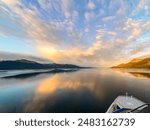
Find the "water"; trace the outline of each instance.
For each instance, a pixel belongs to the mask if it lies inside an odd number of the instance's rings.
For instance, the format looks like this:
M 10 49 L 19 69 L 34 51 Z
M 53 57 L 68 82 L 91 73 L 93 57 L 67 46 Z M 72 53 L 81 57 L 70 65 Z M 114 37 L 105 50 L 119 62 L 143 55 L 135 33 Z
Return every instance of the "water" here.
M 15 77 L 9 78 L 0 78 L 0 112 L 59 112 L 106 112 L 108 108 L 115 98 L 120 95 L 124 95 L 127 93 L 145 102 L 150 102 L 150 70 L 120 70 L 114 69 L 116 70 L 101 68 L 99 69 L 88 69 L 80 70 L 72 72 L 51 74 L 42 74 L 34 76 L 23 78 L 24 77 L 16 78 Z M 12 72 L 6 71 L 0 71 L 0 77 L 8 75 L 12 75 Z M 15 73 L 13 70 L 13 74 Z

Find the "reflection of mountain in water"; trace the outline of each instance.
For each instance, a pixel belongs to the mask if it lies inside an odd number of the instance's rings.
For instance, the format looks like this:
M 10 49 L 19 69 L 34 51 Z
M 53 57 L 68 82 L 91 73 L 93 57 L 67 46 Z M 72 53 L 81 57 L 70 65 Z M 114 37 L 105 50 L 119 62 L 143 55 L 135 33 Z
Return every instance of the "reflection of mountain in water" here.
M 150 73 L 140 72 L 128 72 L 131 74 L 136 77 L 140 77 L 139 78 L 143 77 L 150 78 Z
M 76 71 L 82 68 L 90 68 L 88 67 L 81 67 L 76 65 L 70 64 L 65 64 L 49 63 L 39 63 L 37 62 L 24 59 L 20 59 L 22 60 L 14 60 L 0 61 L 0 70 L 1 74 L 3 72 L 9 73 L 11 71 L 21 71 L 23 72 L 18 74 L 8 75 L 8 74 L 0 78 L 13 78 L 20 79 L 32 77 L 40 74 L 49 74 L 60 73 Z M 32 72 L 30 72 L 24 73 L 24 70 L 32 70 Z
M 139 78 L 150 78 L 150 70 L 148 69 L 130 69 L 120 68 L 116 68 L 118 69 L 113 69 L 114 71 L 119 73 L 120 74 L 128 76 L 132 76 L 133 78 L 133 76 Z
M 23 79 L 32 77 L 42 74 L 48 74 L 63 73 L 67 73 L 77 71 L 80 69 L 52 69 L 52 70 L 37 72 L 33 72 L 27 73 L 19 74 L 8 76 L 1 77 L 4 79 Z

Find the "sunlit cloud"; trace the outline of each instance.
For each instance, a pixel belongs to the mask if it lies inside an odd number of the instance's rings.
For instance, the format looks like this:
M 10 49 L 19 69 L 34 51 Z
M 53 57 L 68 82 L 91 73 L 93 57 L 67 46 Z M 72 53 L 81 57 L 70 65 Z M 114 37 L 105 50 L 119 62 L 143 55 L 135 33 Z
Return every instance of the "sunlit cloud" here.
M 81 65 L 84 64 L 90 65 L 91 63 L 88 64 L 88 62 L 90 59 L 94 59 L 91 61 L 95 62 L 93 64 L 94 66 L 97 62 L 99 57 L 97 56 L 99 55 L 97 55 L 100 50 L 100 42 L 98 42 L 94 43 L 91 47 L 84 49 L 83 49 L 76 47 L 73 48 L 68 50 L 56 49 L 50 46 L 38 46 L 38 48 L 37 48 L 41 55 L 45 58 L 50 59 L 56 62 L 65 63 L 67 63 L 69 61 L 70 63 L 74 63 L 74 64 L 76 63 Z
M 34 56 L 27 54 L 22 54 L 24 53 L 21 54 L 9 52 L 0 51 L 0 60 L 12 60 L 23 59 L 27 59 L 32 61 L 36 61 L 42 63 L 47 63 L 54 62 L 49 60 L 48 60 Z
M 82 65 L 95 66 L 108 66 L 129 60 L 133 57 L 140 56 L 144 54 L 148 54 L 150 50 L 149 46 L 150 42 L 150 38 L 148 38 L 150 31 L 150 5 L 148 0 L 137 0 L 137 2 L 132 1 L 116 0 L 117 1 L 111 0 L 106 1 L 104 0 L 87 0 L 80 1 L 68 0 L 46 0 L 28 1 L 26 0 L 22 1 L 18 0 L 14 1 L 10 0 L 0 0 L 0 11 L 2 12 L 0 15 L 0 35 L 7 38 L 11 38 L 15 37 L 28 44 L 32 44 L 32 45 L 41 57 L 51 60 L 55 62 L 66 63 L 70 63 Z M 137 40 L 141 38 L 146 39 L 143 41 Z
M 14 0 L 16 1 L 10 0 L 1 0 L 2 2 L 8 5 L 13 6 L 19 4 L 19 0 Z

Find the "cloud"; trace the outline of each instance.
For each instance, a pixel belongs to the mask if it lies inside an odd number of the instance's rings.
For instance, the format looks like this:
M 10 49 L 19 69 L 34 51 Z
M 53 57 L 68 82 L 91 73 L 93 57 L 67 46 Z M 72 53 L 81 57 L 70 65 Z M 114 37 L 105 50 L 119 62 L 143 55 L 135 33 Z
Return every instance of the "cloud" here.
M 15 20 L 11 20 L 9 21 L 14 21 L 16 28 L 13 29 L 20 28 L 20 29 L 17 30 L 22 30 L 27 37 L 32 39 L 35 42 L 39 44 L 43 44 L 48 45 L 50 44 L 54 46 L 58 46 L 61 44 L 63 44 L 62 39 L 62 37 L 60 33 L 61 31 L 63 32 L 64 30 L 62 29 L 66 26 L 69 28 L 73 28 L 74 24 L 73 22 L 77 19 L 78 15 L 78 12 L 74 10 L 72 12 L 72 16 L 68 16 L 73 18 L 70 19 L 61 21 L 54 21 L 56 20 L 49 22 L 43 21 L 43 20 L 39 18 L 39 11 L 34 5 L 30 5 L 31 8 L 32 6 L 32 9 L 26 8 L 24 4 L 23 3 L 19 3 L 20 8 L 19 6 L 18 8 L 18 2 L 10 2 L 5 1 L 5 5 L 6 4 L 8 9 L 13 11 L 13 15 L 15 14 L 17 19 Z M 62 7 L 64 15 L 66 15 L 65 12 L 69 11 L 70 7 L 70 3 L 66 0 L 62 0 L 63 4 Z M 67 30 L 65 33 L 67 33 L 68 37 L 71 36 L 75 39 L 77 38 L 78 39 L 79 37 L 76 33 L 75 35 L 75 31 L 73 29 L 70 31 Z M 12 33 L 11 32 L 17 33 L 16 32 L 15 30 L 13 32 L 12 28 L 6 27 L 5 27 L 3 32 L 6 32 L 7 30 L 6 36 L 10 32 L 10 35 L 17 35 Z M 13 16 L 7 16 L 7 19 L 13 19 Z M 43 4 L 45 3 L 40 2 L 41 6 L 43 7 Z M 2 24 L 1 28 L 4 27 Z M 18 25 L 19 25 L 21 26 L 19 27 Z M 18 24 L 16 23 L 20 23 Z M 22 9 L 23 8 L 25 9 Z
M 98 29 L 96 39 L 102 41 L 102 48 L 100 52 L 99 53 L 101 56 L 99 58 L 105 59 L 105 65 L 109 65 L 111 62 L 115 64 L 117 64 L 120 62 L 125 62 L 125 61 L 130 59 L 133 56 L 139 54 L 144 54 L 140 52 L 142 52 L 148 47 L 149 41 L 144 42 L 140 43 L 141 42 L 135 42 L 139 37 L 145 33 L 150 30 L 149 22 L 141 21 L 136 21 L 130 18 L 128 19 L 122 23 L 122 27 L 121 28 L 117 28 L 113 31 L 109 31 L 105 29 Z M 113 36 L 106 39 L 105 37 L 109 37 L 107 36 L 109 35 Z M 116 62 L 113 61 L 116 59 Z M 117 60 L 118 58 L 119 60 L 119 61 Z M 131 50 L 133 51 L 130 51 Z
M 0 60 L 14 60 L 27 59 L 32 61 L 36 61 L 42 63 L 48 63 L 52 62 L 52 61 L 37 57 L 30 55 L 25 54 L 21 54 L 9 52 L 0 51 L 0 57 L 1 55 Z
M 105 22 L 108 22 L 112 21 L 117 17 L 115 16 L 106 16 L 105 18 L 104 16 L 102 20 Z
M 139 2 L 134 10 L 133 9 L 132 15 L 136 15 L 137 13 L 143 9 L 144 9 L 144 8 L 149 1 L 150 0 L 139 0 Z
M 137 21 L 130 19 L 128 19 L 125 23 L 125 25 L 123 29 L 125 32 L 129 32 L 129 35 L 127 39 L 127 42 L 130 42 L 134 40 L 146 32 L 150 29 L 150 22 Z
M 94 19 L 95 14 L 92 12 L 88 12 L 88 11 L 84 13 L 85 20 L 88 21 L 92 20 L 93 17 Z
M 85 31 L 87 33 L 90 31 L 89 28 L 85 28 L 84 32 Z
M 140 54 L 142 53 L 142 55 L 145 55 L 146 54 L 146 50 L 150 43 L 149 43 L 149 41 L 148 42 L 147 41 L 145 42 L 144 40 L 143 42 L 138 42 L 138 43 L 136 43 L 137 45 L 134 46 L 133 48 L 133 45 L 132 46 L 128 47 L 129 52 L 129 50 L 131 55 L 137 55 L 137 54 L 139 55 Z M 145 52 L 143 53 L 143 52 Z M 145 54 L 144 54 L 145 53 Z
M 81 38 L 82 34 L 81 36 L 81 33 L 76 33 L 73 29 L 72 27 L 68 27 L 67 30 L 68 34 L 71 38 L 76 40 L 77 43 Z
M 3 5 L 5 3 L 0 2 L 0 5 L 2 5 L 4 6 L 0 6 L 0 13 L 1 11 L 0 16 L 0 34 L 6 37 L 13 36 L 19 38 L 17 37 L 22 38 L 26 38 L 28 37 L 26 33 L 27 32 L 23 30 L 22 27 L 23 27 L 19 20 L 21 19 L 19 18 L 17 18 L 16 14 L 9 8 L 8 8 L 7 4 L 12 5 L 14 6 L 15 4 L 16 6 L 17 2 L 16 0 L 16 4 L 15 3 L 14 1 L 13 4 L 11 2 L 4 5 Z M 9 1 L 4 1 L 7 2 Z
M 93 58 L 92 62 L 94 62 L 91 64 L 95 65 L 96 62 L 95 57 L 97 60 L 98 56 L 97 53 L 98 53 L 101 47 L 101 43 L 99 42 L 94 43 L 91 47 L 84 49 L 78 48 L 80 47 L 75 47 L 71 49 L 65 50 L 57 49 L 50 46 L 38 46 L 38 50 L 44 58 L 50 59 L 56 62 L 65 63 L 69 61 L 69 63 L 76 64 L 77 64 L 81 65 L 87 63 L 85 64 L 89 65 L 87 64 L 89 60 Z M 90 61 L 89 66 L 91 63 Z
M 71 63 L 83 65 L 91 65 L 96 66 L 100 65 L 104 66 L 118 63 L 122 61 L 127 60 L 133 55 L 139 54 L 139 51 L 144 51 L 149 42 L 145 42 L 141 43 L 135 41 L 139 38 L 150 30 L 150 23 L 147 19 L 148 17 L 142 19 L 138 19 L 138 16 L 132 18 L 132 13 L 133 7 L 131 7 L 129 2 L 126 2 L 122 0 L 110 0 L 109 2 L 105 0 L 97 1 L 99 0 L 84 2 L 80 4 L 73 0 L 50 0 L 26 1 L 27 0 L 22 1 L 16 0 L 17 1 L 3 0 L 0 3 L 0 20 L 0 34 L 9 37 L 13 37 L 21 39 L 22 41 L 27 40 L 31 40 L 33 45 L 37 50 L 39 54 L 43 57 L 56 62 L 67 63 Z M 146 0 L 141 0 L 135 8 L 136 15 L 139 11 L 145 8 Z M 149 6 L 148 4 L 146 8 L 148 10 Z M 135 46 L 138 49 L 134 50 Z M 141 49 L 139 49 L 141 45 Z M 139 44 L 138 46 L 135 45 Z
M 118 35 L 116 33 L 116 32 L 109 31 L 108 34 L 114 36 Z
M 74 2 L 73 0 L 60 0 L 61 2 L 61 8 L 63 12 L 65 17 L 67 18 L 71 17 L 72 11 L 74 7 L 73 8 Z
M 96 7 L 94 3 L 95 2 L 93 2 L 90 0 L 89 1 L 87 5 L 87 8 L 91 10 L 92 10 Z
M 16 5 L 20 3 L 19 0 L 14 0 L 16 1 L 12 0 L 1 0 L 2 2 L 10 6 L 12 6 Z

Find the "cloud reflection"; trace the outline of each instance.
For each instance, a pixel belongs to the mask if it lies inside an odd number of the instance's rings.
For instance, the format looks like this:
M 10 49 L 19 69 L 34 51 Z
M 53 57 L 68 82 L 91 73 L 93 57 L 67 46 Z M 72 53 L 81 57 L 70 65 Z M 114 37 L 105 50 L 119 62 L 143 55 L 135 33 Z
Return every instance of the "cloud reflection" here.
M 59 104 L 58 102 L 62 101 L 62 103 L 64 102 L 65 104 L 64 100 L 68 100 L 68 104 L 72 103 L 71 102 L 77 105 L 78 104 L 74 102 L 77 102 L 81 100 L 84 100 L 84 98 L 89 98 L 89 101 L 93 102 L 94 105 L 96 99 L 97 100 L 102 100 L 104 97 L 105 89 L 108 87 L 104 87 L 104 83 L 100 84 L 99 85 L 99 80 L 101 76 L 98 73 L 98 77 L 99 77 L 98 79 L 96 74 L 95 76 L 93 72 L 84 73 L 84 71 L 80 71 L 82 72 L 76 72 L 68 74 L 70 75 L 63 73 L 65 74 L 56 74 L 51 76 L 46 79 L 42 80 L 37 87 L 33 98 L 25 107 L 25 111 L 28 112 L 38 112 L 49 108 L 50 109 L 46 111 L 56 111 L 56 109 L 52 110 L 54 108 Z M 59 110 L 58 110 L 59 112 L 61 111 Z M 87 79 L 88 77 L 88 81 Z
M 59 75 L 55 75 L 51 77 L 50 77 L 45 80 L 43 80 L 40 84 L 37 89 L 37 93 L 40 94 L 46 94 L 53 93 L 58 90 L 63 89 L 70 89 L 77 90 L 81 88 L 82 87 L 86 87 L 90 90 L 91 90 L 95 89 L 93 87 L 95 86 L 94 83 L 90 82 L 91 81 L 87 82 L 84 82 L 84 79 L 80 79 L 79 77 L 77 78 L 69 78 L 69 76 L 67 75 L 62 76 L 64 77 L 60 77 Z

